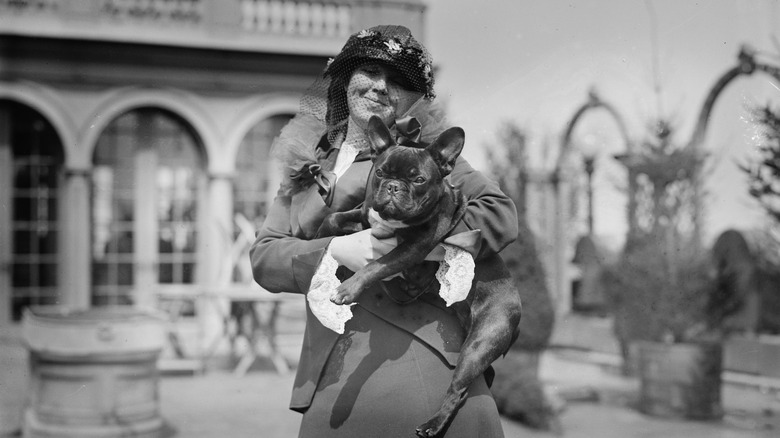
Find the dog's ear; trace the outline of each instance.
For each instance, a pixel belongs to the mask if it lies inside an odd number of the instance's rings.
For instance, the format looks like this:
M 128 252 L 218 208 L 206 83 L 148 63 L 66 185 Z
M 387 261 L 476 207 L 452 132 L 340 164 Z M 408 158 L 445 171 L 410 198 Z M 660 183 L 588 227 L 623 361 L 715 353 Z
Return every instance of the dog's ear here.
M 462 151 L 465 141 L 465 133 L 461 127 L 452 127 L 441 133 L 430 145 L 425 149 L 430 152 L 439 166 L 443 176 L 448 175 L 452 170 L 458 157 Z
M 389 147 L 395 145 L 395 142 L 389 129 L 378 116 L 374 115 L 369 119 L 368 124 L 367 131 L 370 142 L 376 157 Z

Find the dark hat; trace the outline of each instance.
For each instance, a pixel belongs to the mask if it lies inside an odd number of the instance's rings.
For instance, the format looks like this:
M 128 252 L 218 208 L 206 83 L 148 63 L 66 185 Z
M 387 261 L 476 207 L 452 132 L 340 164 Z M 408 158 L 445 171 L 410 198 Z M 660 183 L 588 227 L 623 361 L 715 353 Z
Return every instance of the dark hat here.
M 428 98 L 434 98 L 432 63 L 429 53 L 412 35 L 408 28 L 398 25 L 380 25 L 352 34 L 338 55 L 330 60 L 324 74 L 328 76 L 347 77 L 361 64 L 371 60 L 385 63 L 398 70 L 409 82 L 415 91 L 422 93 Z

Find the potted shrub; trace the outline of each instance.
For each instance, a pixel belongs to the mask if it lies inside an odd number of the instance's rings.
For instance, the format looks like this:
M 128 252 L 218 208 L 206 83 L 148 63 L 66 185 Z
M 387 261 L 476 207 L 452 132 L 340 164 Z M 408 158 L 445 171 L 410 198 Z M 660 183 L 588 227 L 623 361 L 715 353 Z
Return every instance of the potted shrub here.
M 700 243 L 697 226 L 700 215 L 696 180 L 700 176 L 704 159 L 697 151 L 675 146 L 672 140 L 672 129 L 668 123 L 661 121 L 654 125 L 653 135 L 639 145 L 639 152 L 619 158 L 629 171 L 629 231 L 624 249 L 618 261 L 606 267 L 602 278 L 614 317 L 614 328 L 624 356 L 624 373 L 638 375 L 640 382 L 639 410 L 654 415 L 702 419 L 719 418 L 722 414 L 720 398 L 722 357 L 722 344 L 719 330 L 710 323 L 715 320 L 707 315 L 708 303 L 715 285 L 708 255 Z

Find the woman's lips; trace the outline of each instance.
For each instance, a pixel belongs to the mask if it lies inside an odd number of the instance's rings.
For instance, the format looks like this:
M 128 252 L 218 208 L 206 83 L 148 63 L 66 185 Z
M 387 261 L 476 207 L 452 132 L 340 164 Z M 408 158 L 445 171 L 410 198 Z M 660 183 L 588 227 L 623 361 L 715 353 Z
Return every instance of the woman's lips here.
M 364 96 L 364 100 L 365 99 L 373 103 L 384 106 L 390 106 L 388 102 L 381 99 L 371 97 L 367 96 Z

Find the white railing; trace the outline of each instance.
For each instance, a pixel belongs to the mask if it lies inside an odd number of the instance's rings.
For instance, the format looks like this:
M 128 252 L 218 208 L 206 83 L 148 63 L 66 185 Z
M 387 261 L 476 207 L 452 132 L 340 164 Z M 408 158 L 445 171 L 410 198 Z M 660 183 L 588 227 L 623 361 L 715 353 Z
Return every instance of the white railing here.
M 335 53 L 351 33 L 363 9 L 380 8 L 381 2 L 358 6 L 358 10 L 347 0 L 105 0 L 83 1 L 43 0 L 0 0 L 0 34 L 29 35 L 35 36 L 130 42 L 224 49 L 252 50 L 264 52 L 328 55 Z
M 19 14 L 24 13 L 56 13 L 58 9 L 58 0 L 0 0 L 0 11 L 6 11 Z
M 203 20 L 203 11 L 204 1 L 198 0 L 104 0 L 100 11 L 102 15 L 106 15 L 118 21 L 139 21 L 170 24 L 197 24 Z
M 279 0 L 242 0 L 242 23 L 245 30 L 251 32 L 308 36 L 345 37 L 351 33 L 351 10 L 350 5 L 342 2 Z
M 18 16 L 30 16 L 55 15 L 59 13 L 84 14 L 93 14 L 96 7 L 100 18 L 107 17 L 114 20 L 126 22 L 136 21 L 166 23 L 197 23 L 201 21 L 203 16 L 203 4 L 205 0 L 103 0 L 96 5 L 88 4 L 81 6 L 68 5 L 60 0 L 0 0 L 0 14 L 9 13 Z
M 81 6 L 64 4 L 57 0 L 0 0 L 0 15 L 9 14 L 18 17 L 24 16 L 30 18 L 48 16 L 83 14 L 119 23 L 177 27 L 182 26 L 191 27 L 208 26 L 208 14 L 214 12 L 214 8 L 235 8 L 234 13 L 225 14 L 241 19 L 235 26 L 241 26 L 245 32 L 294 36 L 345 38 L 352 33 L 352 8 L 347 0 L 238 0 L 217 2 L 217 0 L 106 0 Z

